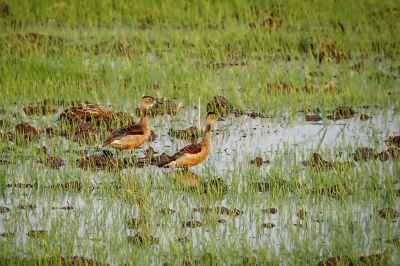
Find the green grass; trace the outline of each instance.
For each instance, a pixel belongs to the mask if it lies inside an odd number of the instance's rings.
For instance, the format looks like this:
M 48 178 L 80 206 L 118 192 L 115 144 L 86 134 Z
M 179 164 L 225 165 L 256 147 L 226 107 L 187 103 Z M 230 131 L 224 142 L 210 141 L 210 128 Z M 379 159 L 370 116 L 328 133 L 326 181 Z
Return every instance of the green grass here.
M 381 105 L 396 104 L 396 100 L 385 94 L 395 88 L 393 75 L 397 76 L 399 71 L 394 70 L 399 57 L 396 17 L 385 9 L 396 5 L 385 1 L 373 5 L 366 0 L 356 4 L 319 2 L 301 5 L 298 1 L 291 1 L 285 5 L 270 3 L 236 3 L 226 4 L 220 9 L 216 3 L 192 3 L 189 8 L 185 3 L 176 3 L 172 6 L 139 3 L 133 8 L 125 7 L 128 3 L 108 9 L 106 2 L 96 3 L 95 8 L 79 2 L 69 4 L 40 1 L 40 3 L 10 3 L 11 15 L 2 19 L 5 29 L 1 35 L 2 62 L 0 71 L 2 91 L 6 102 L 31 102 L 43 96 L 68 99 L 86 99 L 94 101 L 129 104 L 146 92 L 148 84 L 159 83 L 160 94 L 170 97 L 178 97 L 187 104 L 197 101 L 199 96 L 204 102 L 215 94 L 226 95 L 238 106 L 264 110 L 275 110 L 277 106 L 288 106 L 297 111 L 297 107 L 306 103 L 322 105 L 353 104 Z M 333 80 L 342 91 L 339 95 L 326 95 L 323 99 L 302 92 L 289 98 L 284 95 L 267 95 L 262 89 L 269 82 L 285 82 L 301 88 L 307 82 L 312 82 L 321 88 Z M 336 52 L 346 55 L 343 64 L 331 64 L 328 57 L 320 58 L 320 48 L 328 43 L 334 44 Z M 258 26 L 262 21 L 270 16 L 277 20 L 282 20 L 282 27 L 267 29 Z M 234 62 L 246 65 L 219 69 L 210 68 L 211 63 Z M 146 16 L 154 17 L 152 27 L 142 31 L 139 25 Z M 358 73 L 348 68 L 360 61 L 364 65 Z M 32 32 L 45 35 L 34 40 L 24 35 Z M 381 78 L 376 75 L 381 69 L 390 76 Z M 11 20 L 21 22 L 16 28 L 8 25 Z M 254 30 L 247 24 L 256 20 L 258 27 Z M 115 24 L 108 21 L 113 14 L 118 14 Z M 336 28 L 339 22 L 346 28 L 345 33 Z M 312 79 L 310 72 L 322 72 L 320 76 Z M 98 8 L 111 11 L 105 14 L 97 12 Z M 216 28 L 210 28 L 209 24 L 217 23 Z M 53 24 L 51 16 L 60 21 Z M 98 24 L 109 26 L 99 28 Z M 88 13 L 83 17 L 79 12 Z M 189 27 L 198 23 L 199 27 Z M 25 12 L 31 10 L 29 17 Z M 266 96 L 259 98 L 260 93 Z
M 67 260 L 80 256 L 111 264 L 161 264 L 178 265 L 189 261 L 196 265 L 313 265 L 330 256 L 348 256 L 358 263 L 358 257 L 385 252 L 388 260 L 380 264 L 394 264 L 400 259 L 399 246 L 389 242 L 398 235 L 399 223 L 381 219 L 378 215 L 380 209 L 390 207 L 399 210 L 399 160 L 360 162 L 354 166 L 319 171 L 299 164 L 316 151 L 329 161 L 351 160 L 355 148 L 367 145 L 382 151 L 385 147 L 383 140 L 399 133 L 398 95 L 400 50 L 398 5 L 396 1 L 290 1 L 280 4 L 276 1 L 187 2 L 183 1 L 66 1 L 9 1 L 9 15 L 0 12 L 0 105 L 1 133 L 12 131 L 17 123 L 28 122 L 39 129 L 61 127 L 56 116 L 26 116 L 21 109 L 25 106 L 47 98 L 63 100 L 86 100 L 110 106 L 117 111 L 132 112 L 144 94 L 175 99 L 184 107 L 176 117 L 164 116 L 150 120 L 158 138 L 151 145 L 159 152 L 173 153 L 188 142 L 169 138 L 168 128 L 185 128 L 198 122 L 196 107 L 200 104 L 202 120 L 206 110 L 206 105 L 216 94 L 228 98 L 235 108 L 260 112 L 270 118 L 253 120 L 246 116 L 228 116 L 225 123 L 217 124 L 220 135 L 214 135 L 212 152 L 207 161 L 192 170 L 200 179 L 188 180 L 170 177 L 165 170 L 152 166 L 114 171 L 86 171 L 77 167 L 76 160 L 82 157 L 74 151 L 87 149 L 90 154 L 96 154 L 102 137 L 84 145 L 61 137 L 42 137 L 36 142 L 15 142 L 0 137 L 0 159 L 11 163 L 0 165 L 0 205 L 11 208 L 9 213 L 0 214 L 0 232 L 16 232 L 9 238 L 0 237 L 0 265 L 60 265 L 60 256 Z M 343 105 L 352 106 L 356 112 L 355 118 L 334 123 L 324 119 L 320 125 L 305 124 L 300 110 L 315 109 L 324 118 L 332 109 Z M 37 162 L 41 158 L 36 150 L 44 145 L 48 147 L 51 155 L 61 157 L 66 165 L 57 171 Z M 244 213 L 236 217 L 215 213 L 197 213 L 193 208 L 223 206 L 240 209 Z M 78 180 L 83 186 L 81 192 L 49 189 L 48 185 Z M 204 193 L 204 183 L 221 178 L 228 188 L 227 192 Z M 139 232 L 159 238 L 159 243 L 151 245 L 148 238 L 142 245 L 128 242 L 128 237 Z M 258 168 L 248 162 L 257 155 L 271 159 L 272 164 Z M 261 193 L 254 188 L 254 182 L 269 181 L 269 190 Z M 47 236 L 39 239 L 26 235 L 31 230 L 48 230 Z M 10 183 L 38 184 L 32 189 L 6 188 Z M 197 220 L 203 224 L 198 228 L 182 228 L 182 221 Z M 129 228 L 126 222 L 133 218 L 145 220 L 138 228 Z M 36 210 L 21 210 L 16 206 L 29 203 L 36 204 Z M 301 221 L 295 215 L 300 208 L 307 210 L 307 217 Z M 367 112 L 373 118 L 366 122 L 358 121 L 361 112 Z M 278 214 L 264 214 L 263 209 L 276 206 Z M 267 230 L 260 225 L 271 221 L 277 226 Z M 316 87 L 311 93 L 302 90 L 306 84 Z M 337 185 L 339 189 L 334 195 L 324 192 Z M 174 214 L 161 214 L 163 208 L 175 209 Z M 289 90 L 270 88 L 285 83 Z M 72 211 L 50 208 L 74 206 Z M 177 240 L 186 236 L 189 241 L 183 244 Z M 184 190 L 190 183 L 198 188 Z M 325 90 L 332 84 L 337 91 Z M 227 220 L 224 224 L 217 223 L 219 219 Z

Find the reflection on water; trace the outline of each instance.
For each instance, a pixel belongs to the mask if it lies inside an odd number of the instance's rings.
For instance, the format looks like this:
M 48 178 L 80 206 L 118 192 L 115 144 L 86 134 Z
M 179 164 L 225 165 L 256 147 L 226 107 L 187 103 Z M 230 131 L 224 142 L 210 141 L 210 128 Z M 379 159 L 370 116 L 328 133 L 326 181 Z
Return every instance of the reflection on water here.
M 166 174 L 166 176 L 176 185 L 177 185 L 183 189 L 189 189 L 193 190 L 198 189 L 201 185 L 202 180 L 200 176 L 192 172 L 188 171 L 173 171 Z
M 28 232 L 35 230 L 48 230 L 48 245 L 40 248 L 49 252 L 60 249 L 67 256 L 77 255 L 97 258 L 112 264 L 126 263 L 125 259 L 143 247 L 128 242 L 128 237 L 146 233 L 158 238 L 159 242 L 150 246 L 152 254 L 160 257 L 173 246 L 182 245 L 177 239 L 186 239 L 184 244 L 200 248 L 206 244 L 213 245 L 223 253 L 218 243 L 238 243 L 249 250 L 262 248 L 283 256 L 288 253 L 295 252 L 299 244 L 306 243 L 310 250 L 316 250 L 323 254 L 335 252 L 330 243 L 338 243 L 338 237 L 343 235 L 354 243 L 353 251 L 361 255 L 375 253 L 388 241 L 386 232 L 399 231 L 399 220 L 387 222 L 380 219 L 377 214 L 377 206 L 400 208 L 400 201 L 398 197 L 394 200 L 378 197 L 371 203 L 360 195 L 351 194 L 346 200 L 307 192 L 302 198 L 289 191 L 277 198 L 269 193 L 269 183 L 265 182 L 265 189 L 247 189 L 251 180 L 246 177 L 249 168 L 258 180 L 267 180 L 269 171 L 274 167 L 274 163 L 291 151 L 296 161 L 281 162 L 281 171 L 286 179 L 297 178 L 290 173 L 293 166 L 308 158 L 314 152 L 321 152 L 330 160 L 348 159 L 356 147 L 372 147 L 382 151 L 385 147 L 384 140 L 400 131 L 400 115 L 393 109 L 387 112 L 376 110 L 368 121 L 361 121 L 358 116 L 340 121 L 305 122 L 300 114 L 295 123 L 286 123 L 285 118 L 267 119 L 229 116 L 224 123 L 216 125 L 212 141 L 211 153 L 205 162 L 187 171 L 176 171 L 151 165 L 140 168 L 129 167 L 116 173 L 83 171 L 75 166 L 76 155 L 67 154 L 72 157 L 60 170 L 50 170 L 43 166 L 33 170 L 36 160 L 15 165 L 0 165 L 8 171 L 7 183 L 26 183 L 34 180 L 35 175 L 41 176 L 39 184 L 57 184 L 66 176 L 81 178 L 84 184 L 91 183 L 92 188 L 77 191 L 55 190 L 43 187 L 27 186 L 23 188 L 6 188 L 0 199 L 0 205 L 10 208 L 9 212 L 0 214 L 0 233 L 7 232 L 15 233 L 13 237 L 0 239 L 1 246 L 10 243 L 19 248 L 7 250 L 8 254 L 28 254 L 37 239 L 28 236 Z M 172 154 L 189 142 L 184 140 L 178 140 L 168 135 L 170 128 L 186 128 L 197 124 L 193 111 L 188 110 L 177 117 L 152 118 L 151 124 L 159 138 L 134 153 L 139 155 L 150 146 L 158 153 Z M 101 183 L 115 181 L 121 178 L 129 179 L 137 189 L 110 190 L 117 195 L 110 195 L 100 189 Z M 236 217 L 220 211 L 198 212 L 193 208 L 222 208 L 241 209 Z M 250 165 L 249 161 L 256 156 L 266 158 L 272 162 L 259 168 Z M 119 199 L 136 195 L 141 198 L 145 198 L 147 203 L 143 206 Z M 145 219 L 146 223 L 136 228 L 126 227 L 127 221 L 132 218 Z M 79 146 L 64 141 L 59 147 L 61 153 Z M 196 228 L 182 228 L 183 221 L 202 221 Z M 387 161 L 385 171 L 392 173 L 397 168 Z M 18 209 L 19 205 L 36 204 L 36 209 Z M 40 143 L 31 145 L 41 147 L 47 141 L 57 141 L 43 138 Z M 267 208 L 275 208 L 278 212 L 268 213 L 261 211 Z M 304 209 L 307 215 L 299 219 L 299 209 Z M 392 255 L 393 261 L 400 257 L 395 250 Z M 160 212 L 166 209 L 172 209 L 177 212 Z M 277 226 L 262 226 L 270 223 Z M 155 258 L 154 264 L 161 263 Z M 349 152 L 348 147 L 355 148 Z M 383 179 L 384 184 L 390 181 Z M 94 150 L 94 145 L 88 149 Z M 67 206 L 74 208 L 60 208 Z

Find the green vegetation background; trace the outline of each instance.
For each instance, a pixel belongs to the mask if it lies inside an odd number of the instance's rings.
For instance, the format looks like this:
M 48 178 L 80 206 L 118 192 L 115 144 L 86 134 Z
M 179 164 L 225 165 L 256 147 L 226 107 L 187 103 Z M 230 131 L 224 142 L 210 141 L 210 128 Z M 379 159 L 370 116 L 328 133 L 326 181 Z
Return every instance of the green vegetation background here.
M 280 109 L 284 106 L 296 108 L 305 104 L 322 106 L 344 104 L 386 104 L 393 100 L 385 94 L 394 87 L 395 81 L 392 75 L 378 70 L 379 62 L 386 61 L 390 65 L 399 60 L 399 8 L 395 1 L 302 1 L 292 0 L 281 3 L 276 1 L 72 1 L 8 1 L 6 11 L 3 4 L 0 21 L 3 29 L 0 34 L 0 88 L 3 104 L 15 102 L 30 102 L 45 98 L 82 99 L 131 107 L 144 94 L 151 94 L 148 88 L 158 84 L 158 95 L 170 97 L 178 97 L 186 103 L 198 102 L 199 96 L 204 105 L 213 95 L 220 94 L 226 96 L 238 106 L 263 110 Z M 297 88 L 303 88 L 306 84 L 315 83 L 322 93 L 325 85 L 334 82 L 341 90 L 340 94 L 326 95 L 322 100 L 319 94 L 311 94 L 298 91 L 290 98 L 284 93 L 271 93 L 268 89 L 273 82 L 290 84 Z M 357 72 L 353 71 L 356 64 L 361 64 Z M 399 70 L 394 69 L 397 76 Z

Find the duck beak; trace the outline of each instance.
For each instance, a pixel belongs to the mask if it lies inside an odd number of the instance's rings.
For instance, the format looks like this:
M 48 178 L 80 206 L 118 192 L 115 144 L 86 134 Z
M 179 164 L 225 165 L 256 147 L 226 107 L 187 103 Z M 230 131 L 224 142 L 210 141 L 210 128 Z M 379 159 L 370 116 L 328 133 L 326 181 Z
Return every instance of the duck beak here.
M 224 119 L 220 117 L 217 121 L 226 121 Z

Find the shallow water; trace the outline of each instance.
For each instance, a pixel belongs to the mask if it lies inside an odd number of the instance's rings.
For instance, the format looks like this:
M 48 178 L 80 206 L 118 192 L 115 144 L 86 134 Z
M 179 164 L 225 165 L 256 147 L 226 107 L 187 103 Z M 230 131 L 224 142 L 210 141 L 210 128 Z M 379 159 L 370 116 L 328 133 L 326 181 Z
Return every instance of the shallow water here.
M 387 111 L 372 109 L 359 110 L 373 117 L 367 121 L 360 121 L 358 112 L 352 119 L 334 121 L 306 122 L 300 113 L 295 121 L 287 122 L 285 117 L 251 119 L 248 115 L 237 118 L 231 115 L 215 126 L 211 153 L 204 163 L 190 170 L 200 177 L 191 180 L 195 183 L 220 176 L 228 186 L 228 192 L 222 196 L 214 197 L 180 190 L 174 180 L 167 176 L 172 170 L 150 166 L 138 169 L 129 167 L 116 174 L 100 171 L 94 172 L 77 169 L 74 163 L 78 156 L 68 151 L 83 148 L 62 138 L 43 138 L 37 143 L 30 143 L 28 150 L 50 143 L 53 151 L 66 160 L 66 165 L 59 170 L 53 170 L 36 163 L 37 157 L 24 154 L 15 165 L 0 165 L 7 173 L 7 183 L 30 182 L 38 181 L 44 185 L 53 184 L 64 180 L 79 179 L 94 186 L 93 191 L 73 192 L 45 189 L 6 189 L 0 198 L 0 205 L 10 207 L 10 212 L 0 215 L 0 232 L 15 231 L 15 236 L 10 239 L 0 238 L 1 245 L 10 244 L 9 254 L 27 256 L 31 254 L 32 246 L 38 245 L 48 252 L 62 250 L 64 255 L 77 255 L 96 258 L 114 265 L 126 262 L 133 253 L 143 249 L 153 254 L 151 263 L 157 264 L 170 259 L 166 255 L 171 247 L 184 251 L 186 246 L 176 241 L 178 237 L 187 236 L 190 240 L 187 245 L 202 251 L 205 245 L 224 253 L 224 246 L 238 243 L 249 250 L 266 250 L 281 258 L 281 263 L 287 263 L 284 255 L 295 252 L 299 244 L 306 243 L 311 251 L 316 251 L 322 259 L 337 252 L 333 246 L 344 233 L 353 243 L 352 252 L 361 255 L 375 254 L 390 246 L 386 241 L 391 239 L 399 229 L 399 220 L 385 221 L 377 217 L 377 209 L 389 206 L 400 209 L 400 198 L 391 199 L 375 194 L 373 202 L 368 201 L 368 196 L 356 193 L 341 199 L 309 193 L 290 192 L 273 195 L 268 192 L 249 192 L 249 180 L 267 180 L 270 172 L 280 170 L 283 179 L 306 179 L 311 170 L 302 168 L 298 171 L 300 161 L 305 160 L 314 152 L 321 152 L 326 160 L 350 160 L 355 147 L 375 147 L 379 152 L 385 148 L 384 140 L 400 131 L 400 115 L 395 107 Z M 174 139 L 167 134 L 169 128 L 182 129 L 196 124 L 196 110 L 184 110 L 176 117 L 157 117 L 150 122 L 158 138 L 135 153 L 139 155 L 150 145 L 156 152 L 171 154 L 189 142 Z M 133 179 L 149 190 L 148 195 L 149 204 L 146 210 L 135 204 L 131 204 L 101 191 L 96 185 L 122 177 Z M 126 242 L 127 236 L 136 234 L 137 230 L 125 227 L 127 219 L 144 216 L 148 220 L 151 234 L 160 238 L 159 244 L 146 248 Z M 374 162 L 382 183 L 392 182 L 399 168 L 395 162 Z M 221 207 L 238 208 L 245 213 L 236 217 L 219 214 L 207 214 L 194 212 L 193 207 Z M 49 239 L 47 245 L 26 235 L 31 230 L 49 230 Z M 57 125 L 53 116 L 49 118 L 31 118 L 32 124 L 41 128 Z M 249 159 L 260 156 L 272 162 L 259 168 L 249 165 Z M 181 223 L 187 220 L 199 220 L 203 225 L 198 228 L 182 228 Z M 17 205 L 33 202 L 38 207 L 34 210 L 18 210 Z M 301 208 L 307 209 L 308 215 L 304 220 L 299 220 L 294 213 Z M 357 163 L 354 169 L 364 174 L 370 171 L 363 163 Z M 278 213 L 273 215 L 261 212 L 268 207 L 277 207 Z M 174 208 L 175 214 L 161 215 L 160 208 Z M 261 224 L 272 221 L 276 226 L 271 229 L 262 229 Z M 72 205 L 75 209 L 71 211 L 50 208 Z M 83 146 L 93 153 L 100 143 Z M 392 261 L 398 261 L 399 255 L 395 250 L 391 255 Z M 17 147 L 15 154 L 2 154 L 13 157 L 24 149 Z M 226 219 L 226 224 L 215 223 L 220 218 Z

